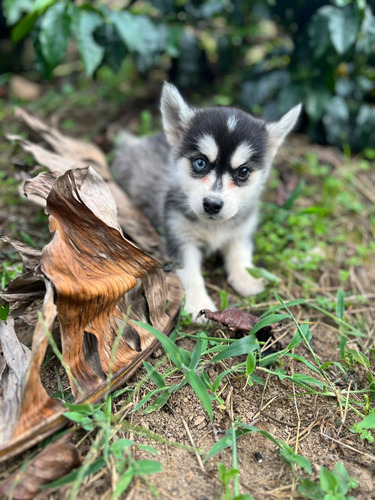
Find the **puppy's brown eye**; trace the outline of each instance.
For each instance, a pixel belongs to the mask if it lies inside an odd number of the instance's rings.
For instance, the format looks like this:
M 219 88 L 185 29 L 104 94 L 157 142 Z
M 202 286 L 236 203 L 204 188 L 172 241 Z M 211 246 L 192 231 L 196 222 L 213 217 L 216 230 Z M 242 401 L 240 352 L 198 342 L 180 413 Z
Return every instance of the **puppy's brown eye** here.
M 238 180 L 243 181 L 247 179 L 249 177 L 250 173 L 250 169 L 247 167 L 239 167 L 235 172 L 235 176 Z

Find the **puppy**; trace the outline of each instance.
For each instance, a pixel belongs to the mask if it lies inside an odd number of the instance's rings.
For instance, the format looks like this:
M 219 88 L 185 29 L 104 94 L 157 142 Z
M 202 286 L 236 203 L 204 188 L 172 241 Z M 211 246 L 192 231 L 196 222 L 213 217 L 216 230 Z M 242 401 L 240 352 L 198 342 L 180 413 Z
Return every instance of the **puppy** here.
M 253 278 L 247 269 L 252 267 L 253 235 L 257 225 L 259 200 L 267 179 L 273 158 L 286 136 L 293 129 L 301 110 L 301 105 L 297 105 L 276 122 L 268 123 L 236 108 L 226 107 L 214 107 L 206 109 L 196 109 L 188 106 L 174 85 L 165 82 L 162 93 L 161 108 L 164 133 L 150 138 L 137 138 L 126 133 L 113 165 L 114 177 L 156 228 L 162 231 L 165 244 L 165 257 L 179 262 L 177 273 L 185 289 L 185 310 L 195 319 L 201 309 L 217 309 L 206 290 L 201 270 L 202 258 L 204 254 L 220 251 L 224 258 L 227 281 L 236 292 L 243 296 L 256 295 L 264 290 L 263 280 Z

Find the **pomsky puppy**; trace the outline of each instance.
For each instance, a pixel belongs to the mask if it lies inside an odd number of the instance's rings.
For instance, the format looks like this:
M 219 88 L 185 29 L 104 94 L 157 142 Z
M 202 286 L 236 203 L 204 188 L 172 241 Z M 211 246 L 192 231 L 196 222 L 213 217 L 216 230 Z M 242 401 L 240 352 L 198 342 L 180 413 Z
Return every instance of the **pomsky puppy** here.
M 206 109 L 194 109 L 186 103 L 175 86 L 165 82 L 162 93 L 161 106 L 164 134 L 146 138 L 137 138 L 129 134 L 124 135 L 112 168 L 115 178 L 155 227 L 161 229 L 165 243 L 165 257 L 180 263 L 177 273 L 185 289 L 185 310 L 195 319 L 201 309 L 217 310 L 206 289 L 201 269 L 203 255 L 219 251 L 223 254 L 228 283 L 242 297 L 257 294 L 265 290 L 262 279 L 256 279 L 246 270 L 252 267 L 253 244 L 252 239 L 258 220 L 258 204 L 277 150 L 296 123 L 301 110 L 301 105 L 295 106 L 278 121 L 268 123 L 236 108 L 228 107 L 214 107 Z

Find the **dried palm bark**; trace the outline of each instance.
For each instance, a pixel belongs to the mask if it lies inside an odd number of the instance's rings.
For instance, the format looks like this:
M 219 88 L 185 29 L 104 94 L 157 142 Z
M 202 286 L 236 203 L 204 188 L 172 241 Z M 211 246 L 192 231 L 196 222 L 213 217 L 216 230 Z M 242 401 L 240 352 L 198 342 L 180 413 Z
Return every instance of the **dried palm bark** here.
M 106 393 L 124 383 L 156 346 L 156 339 L 138 323 L 147 322 L 166 334 L 171 330 L 182 300 L 182 287 L 174 274 L 165 275 L 157 261 L 123 236 L 117 217 L 117 210 L 110 183 L 106 183 L 94 169 L 87 167 L 63 171 L 44 172 L 25 184 L 25 192 L 44 200 L 53 237 L 51 242 L 39 252 L 17 242 L 11 242 L 19 251 L 24 262 L 24 273 L 7 287 L 2 296 L 2 302 L 11 304 L 11 313 L 5 324 L 1 322 L 0 333 L 3 355 L 0 359 L 0 383 L 3 390 L 0 426 L 0 460 L 7 459 L 36 443 L 67 423 L 63 415 L 65 409 L 60 401 L 49 396 L 41 382 L 40 373 L 51 331 L 58 332 L 60 336 L 63 362 L 76 403 L 98 402 Z M 146 246 L 158 252 L 159 241 L 142 221 L 137 229 L 137 208 L 123 213 L 122 222 L 132 221 L 132 231 L 136 242 L 148 241 Z M 59 151 L 60 146 L 66 155 L 68 147 L 85 162 L 86 154 L 80 141 L 66 142 L 56 129 L 43 128 L 43 124 L 37 120 L 38 128 Z M 14 323 L 26 315 L 30 323 L 36 320 L 31 353 L 20 343 L 15 334 Z M 19 354 L 15 364 L 9 349 Z M 97 163 L 105 158 L 97 155 Z M 58 162 L 54 157 L 53 166 Z

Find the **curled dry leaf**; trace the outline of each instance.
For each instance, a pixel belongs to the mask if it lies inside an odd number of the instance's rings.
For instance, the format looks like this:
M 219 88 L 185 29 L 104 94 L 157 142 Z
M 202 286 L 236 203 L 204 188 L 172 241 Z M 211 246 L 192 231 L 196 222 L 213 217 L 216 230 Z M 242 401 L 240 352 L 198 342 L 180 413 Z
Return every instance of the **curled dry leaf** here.
M 41 120 L 18 107 L 16 114 L 28 127 L 42 137 L 52 150 L 27 140 L 20 136 L 8 135 L 8 139 L 19 143 L 25 151 L 33 155 L 40 165 L 48 168 L 55 178 L 62 175 L 69 170 L 84 168 L 91 165 L 94 169 L 105 181 L 118 209 L 118 222 L 130 238 L 134 241 L 144 250 L 160 260 L 162 254 L 160 237 L 145 216 L 132 202 L 122 189 L 114 182 L 103 152 L 95 145 L 79 140 L 67 137 L 55 128 L 47 125 Z M 44 205 L 42 201 L 43 195 L 38 195 L 29 189 L 28 194 L 32 202 Z M 48 187 L 48 176 L 40 176 L 38 183 L 43 184 L 47 182 L 42 194 L 46 195 Z
M 47 394 L 40 380 L 40 370 L 48 343 L 48 334 L 52 329 L 57 317 L 60 332 L 63 358 L 73 393 L 77 402 L 96 402 L 108 391 L 108 387 L 112 390 L 122 384 L 151 352 L 156 345 L 155 337 L 133 321 L 148 322 L 161 331 L 169 332 L 181 303 L 183 289 L 175 275 L 164 276 L 159 263 L 124 238 L 116 220 L 116 209 L 107 185 L 91 167 L 69 171 L 57 178 L 52 174 L 44 175 L 42 184 L 38 184 L 38 177 L 28 183 L 26 190 L 31 190 L 42 197 L 47 195 L 46 210 L 49 215 L 50 230 L 54 233 L 52 241 L 43 248 L 39 264 L 36 253 L 34 262 L 26 267 L 26 274 L 9 285 L 1 299 L 11 304 L 11 319 L 25 312 L 24 303 L 34 308 L 34 314 L 39 306 L 38 300 L 44 296 L 43 310 L 35 327 L 31 357 L 23 383 L 21 403 L 11 436 L 0 444 L 0 459 L 8 458 L 25 449 L 66 424 L 61 403 Z M 29 250 L 18 245 L 21 251 L 28 255 Z M 7 326 L 13 323 L 9 319 Z
M 73 469 L 81 465 L 81 460 L 77 448 L 69 442 L 71 435 L 65 435 L 57 441 L 49 445 L 27 464 L 25 468 L 11 475 L 0 487 L 0 493 L 15 500 L 28 500 L 34 498 L 44 484 L 47 484 L 67 474 Z
M 207 309 L 204 309 L 199 312 L 198 317 L 204 315 L 208 319 L 219 323 L 227 327 L 229 330 L 244 333 L 248 333 L 259 320 L 258 317 L 237 308 L 229 308 L 222 311 L 213 312 Z M 262 331 L 263 330 L 271 331 L 274 325 L 263 327 Z
M 9 317 L 7 323 L 0 321 L 0 340 L 2 348 L 2 355 L 0 358 L 0 385 L 1 389 L 0 422 L 0 443 L 4 442 L 11 437 L 15 423 L 17 419 L 20 406 L 26 369 L 28 365 L 30 357 L 30 351 L 18 341 L 14 327 L 14 319 Z

